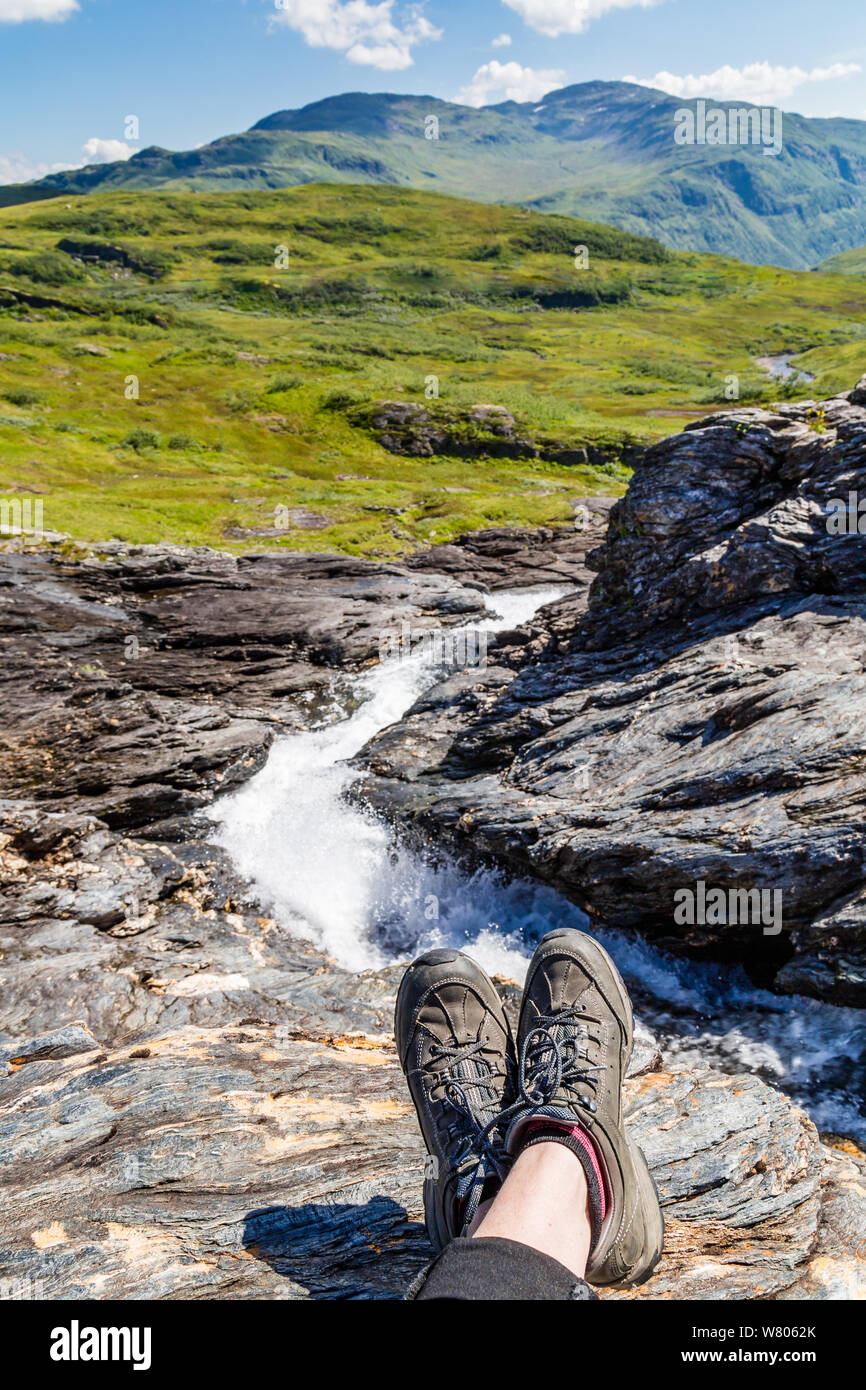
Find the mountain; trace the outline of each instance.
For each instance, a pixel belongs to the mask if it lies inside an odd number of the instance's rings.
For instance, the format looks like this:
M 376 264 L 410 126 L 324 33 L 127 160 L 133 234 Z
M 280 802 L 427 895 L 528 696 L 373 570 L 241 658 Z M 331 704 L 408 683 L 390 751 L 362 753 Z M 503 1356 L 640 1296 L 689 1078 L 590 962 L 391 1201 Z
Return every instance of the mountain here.
M 54 174 L 34 183 L 0 189 L 0 205 L 115 188 L 209 190 L 274 189 L 313 181 L 392 184 L 579 216 L 658 238 L 667 246 L 732 255 L 746 262 L 804 268 L 866 242 L 866 121 L 812 118 L 784 113 L 780 153 L 768 156 L 760 145 L 684 145 L 675 143 L 676 112 L 697 106 L 652 89 L 621 82 L 589 82 L 553 91 L 537 103 L 507 102 L 477 110 L 427 96 L 349 93 L 269 115 L 243 134 L 228 135 L 198 149 L 179 153 L 148 146 L 128 160 Z M 712 106 L 730 113 L 738 104 L 718 102 Z

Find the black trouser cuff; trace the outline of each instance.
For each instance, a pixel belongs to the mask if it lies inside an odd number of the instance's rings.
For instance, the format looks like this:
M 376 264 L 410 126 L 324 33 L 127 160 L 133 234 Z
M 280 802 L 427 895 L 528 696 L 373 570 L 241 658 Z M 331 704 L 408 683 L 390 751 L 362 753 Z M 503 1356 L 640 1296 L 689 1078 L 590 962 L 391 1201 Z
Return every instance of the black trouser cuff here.
M 596 1300 L 597 1296 L 587 1283 L 554 1258 L 528 1245 L 498 1237 L 454 1239 L 430 1266 L 415 1296 L 416 1300 L 497 1300 Z

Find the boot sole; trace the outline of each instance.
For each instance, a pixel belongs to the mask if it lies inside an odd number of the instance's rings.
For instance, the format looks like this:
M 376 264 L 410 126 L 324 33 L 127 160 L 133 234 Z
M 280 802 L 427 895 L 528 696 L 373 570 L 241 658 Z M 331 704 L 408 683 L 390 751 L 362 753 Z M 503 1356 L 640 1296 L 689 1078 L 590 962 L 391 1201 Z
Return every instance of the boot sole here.
M 441 1204 L 437 1199 L 437 1194 L 435 1180 L 425 1176 L 423 1188 L 423 1199 L 424 1217 L 427 1234 L 434 1251 L 438 1254 L 449 1244 L 453 1237 L 451 1232 L 447 1230 L 442 1219 Z
M 657 1187 L 642 1150 L 638 1145 L 629 1143 L 628 1147 L 643 1197 L 643 1209 L 645 1213 L 651 1210 L 657 1214 L 650 1253 L 624 1277 L 608 1288 L 637 1287 L 648 1281 L 656 1270 L 663 1253 L 665 1227 L 664 1213 L 661 1206 Z

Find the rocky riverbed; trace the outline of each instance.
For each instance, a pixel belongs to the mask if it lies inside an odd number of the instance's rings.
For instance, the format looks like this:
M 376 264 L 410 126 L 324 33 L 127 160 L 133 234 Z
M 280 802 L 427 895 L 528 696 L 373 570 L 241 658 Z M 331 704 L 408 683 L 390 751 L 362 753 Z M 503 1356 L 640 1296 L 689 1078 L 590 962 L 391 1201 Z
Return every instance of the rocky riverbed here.
M 717 415 L 647 453 L 623 500 L 576 499 L 578 528 L 480 534 L 393 566 L 333 556 L 241 556 L 172 547 L 9 545 L 0 559 L 0 640 L 3 649 L 2 922 L 0 930 L 0 1182 L 5 1216 L 0 1248 L 2 1292 L 13 1297 L 396 1298 L 429 1255 L 420 1215 L 422 1149 L 389 1032 L 400 962 L 350 969 L 319 933 L 245 879 L 227 819 L 218 836 L 212 816 L 238 788 L 254 788 L 275 742 L 351 720 L 384 641 L 485 622 L 492 590 L 550 584 L 568 592 L 529 620 L 489 633 L 487 661 L 438 680 L 357 755 L 353 800 L 376 808 L 411 843 L 519 870 L 588 912 L 596 929 L 638 928 L 673 951 L 740 960 L 761 984 L 850 1006 L 863 1002 L 862 850 L 864 686 L 863 539 L 828 535 L 821 510 L 828 497 L 866 489 L 866 379 L 851 397 L 823 403 L 821 430 L 801 406 Z M 848 1298 L 864 1291 L 866 1164 L 850 1138 L 826 1134 L 761 1074 L 668 1057 L 651 1031 L 642 1026 L 627 1090 L 630 1121 L 656 1175 L 669 1222 L 665 1258 L 648 1286 L 623 1298 Z M 675 927 L 670 892 L 702 875 L 712 882 L 781 884 L 786 913 L 780 937 Z M 511 1010 L 519 990 L 501 980 Z

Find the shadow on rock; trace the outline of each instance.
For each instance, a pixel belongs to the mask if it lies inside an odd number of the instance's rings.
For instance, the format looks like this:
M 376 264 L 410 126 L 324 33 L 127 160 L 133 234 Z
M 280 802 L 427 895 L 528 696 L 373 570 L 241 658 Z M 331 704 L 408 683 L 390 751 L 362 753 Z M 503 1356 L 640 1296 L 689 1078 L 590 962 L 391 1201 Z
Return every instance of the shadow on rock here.
M 423 1224 L 410 1220 L 405 1209 L 391 1198 L 380 1194 L 361 1204 L 313 1203 L 295 1207 L 273 1206 L 251 1211 L 245 1218 L 243 1243 L 246 1250 L 319 1300 L 358 1299 L 400 1299 L 416 1274 L 433 1256 Z

